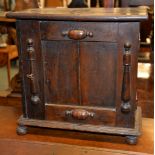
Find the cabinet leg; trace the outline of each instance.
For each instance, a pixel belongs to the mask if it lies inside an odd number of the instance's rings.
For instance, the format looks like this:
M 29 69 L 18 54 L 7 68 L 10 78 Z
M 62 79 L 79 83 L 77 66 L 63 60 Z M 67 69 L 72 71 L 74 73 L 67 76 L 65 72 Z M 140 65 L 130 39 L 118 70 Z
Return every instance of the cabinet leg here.
M 130 145 L 136 145 L 137 144 L 137 140 L 138 140 L 137 136 L 126 136 L 126 143 Z
M 27 127 L 23 125 L 18 125 L 17 129 L 16 130 L 17 134 L 20 135 L 26 135 L 27 133 Z

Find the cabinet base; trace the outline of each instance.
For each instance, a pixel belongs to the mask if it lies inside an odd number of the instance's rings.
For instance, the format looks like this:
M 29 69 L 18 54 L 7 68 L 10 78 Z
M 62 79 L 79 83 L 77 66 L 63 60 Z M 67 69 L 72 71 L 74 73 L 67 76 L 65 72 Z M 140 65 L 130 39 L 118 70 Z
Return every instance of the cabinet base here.
M 17 129 L 16 130 L 17 134 L 19 135 L 23 135 L 27 134 L 27 127 L 23 125 L 18 125 Z
M 82 131 L 85 132 L 102 133 L 118 135 L 126 136 L 126 142 L 129 144 L 136 144 L 137 142 L 137 135 L 138 137 L 141 133 L 141 108 L 139 107 L 138 106 L 135 115 L 135 126 L 136 127 L 132 128 L 114 127 L 97 125 L 96 126 L 83 124 L 83 125 L 69 123 L 63 122 L 54 121 L 40 120 L 24 118 L 22 115 L 18 121 L 19 125 L 22 124 L 22 128 L 20 125 L 17 129 L 17 132 L 22 134 L 24 133 L 26 134 L 27 132 L 23 126 L 34 126 L 50 128 L 72 130 Z
M 126 136 L 126 143 L 132 145 L 133 145 L 137 144 L 137 140 L 138 140 L 137 136 Z

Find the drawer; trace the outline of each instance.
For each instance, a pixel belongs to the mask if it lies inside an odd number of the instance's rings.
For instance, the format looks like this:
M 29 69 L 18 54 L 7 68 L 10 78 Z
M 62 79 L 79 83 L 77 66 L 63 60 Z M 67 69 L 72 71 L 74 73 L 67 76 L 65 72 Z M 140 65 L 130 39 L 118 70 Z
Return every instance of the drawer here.
M 45 112 L 46 120 L 64 122 L 69 122 L 75 124 L 81 124 L 100 125 L 104 125 L 115 126 L 116 113 L 115 109 L 111 108 L 103 108 L 99 107 L 83 106 L 66 105 L 56 104 L 46 104 L 45 108 Z
M 98 23 L 94 22 L 72 22 L 54 21 L 44 21 L 40 23 L 41 31 L 41 39 L 44 40 L 71 40 L 90 41 L 99 41 L 116 42 L 117 38 L 118 23 L 110 22 L 100 23 L 99 21 Z

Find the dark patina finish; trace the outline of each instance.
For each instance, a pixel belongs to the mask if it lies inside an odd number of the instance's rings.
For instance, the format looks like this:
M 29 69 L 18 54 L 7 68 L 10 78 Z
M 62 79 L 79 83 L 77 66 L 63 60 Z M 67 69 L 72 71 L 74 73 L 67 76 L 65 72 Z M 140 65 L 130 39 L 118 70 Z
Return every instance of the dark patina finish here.
M 26 133 L 26 128 L 23 128 L 23 125 L 75 130 L 100 133 L 116 134 L 126 136 L 128 144 L 133 144 L 137 142 L 137 136 L 140 135 L 140 121 L 141 113 L 140 109 L 136 104 L 137 53 L 139 49 L 139 25 L 140 21 L 147 19 L 147 14 L 145 9 L 136 8 L 94 9 L 59 9 L 35 9 L 19 12 L 8 13 L 6 16 L 17 19 L 18 44 L 20 61 L 20 67 L 23 83 L 23 116 L 19 119 L 19 127 L 17 131 L 22 133 Z M 22 126 L 21 131 L 20 126 Z

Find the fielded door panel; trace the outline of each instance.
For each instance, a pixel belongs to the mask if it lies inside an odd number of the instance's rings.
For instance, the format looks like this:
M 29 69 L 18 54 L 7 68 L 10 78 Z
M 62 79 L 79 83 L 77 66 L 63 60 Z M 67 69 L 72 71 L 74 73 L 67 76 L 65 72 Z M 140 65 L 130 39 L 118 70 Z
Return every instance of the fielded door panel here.
M 117 74 L 116 70 L 117 66 L 117 44 L 115 43 L 95 42 L 81 42 L 80 45 L 80 67 L 81 95 L 81 99 L 82 105 L 95 106 L 106 107 L 111 108 L 115 108 L 115 103 L 116 83 L 116 78 Z
M 77 46 L 76 42 L 72 41 L 42 41 L 42 47 L 44 59 L 44 64 L 45 84 L 45 103 L 52 104 L 50 103 L 61 104 L 69 104 L 78 105 L 79 103 L 78 81 L 78 57 Z

